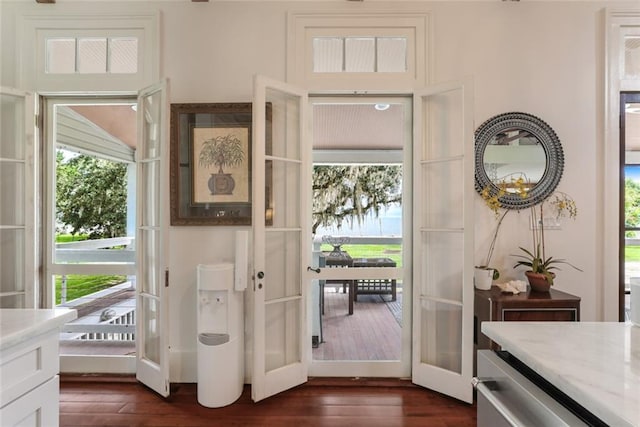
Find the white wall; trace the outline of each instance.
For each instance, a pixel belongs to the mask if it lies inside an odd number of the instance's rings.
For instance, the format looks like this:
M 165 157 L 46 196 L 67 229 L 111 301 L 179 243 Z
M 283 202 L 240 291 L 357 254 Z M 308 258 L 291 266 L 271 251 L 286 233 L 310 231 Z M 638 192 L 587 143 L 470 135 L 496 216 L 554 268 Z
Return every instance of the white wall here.
M 286 79 L 286 12 L 290 10 L 428 10 L 432 12 L 433 35 L 434 82 L 451 80 L 471 74 L 475 82 L 475 126 L 494 115 L 510 111 L 523 111 L 540 117 L 554 129 L 563 143 L 565 154 L 565 170 L 559 188 L 575 197 L 579 211 L 577 220 L 563 223 L 562 230 L 547 232 L 547 250 L 557 257 L 565 258 L 584 269 L 583 274 L 564 267 L 556 279 L 556 288 L 582 297 L 582 320 L 602 320 L 598 290 L 601 285 L 596 280 L 602 268 L 597 249 L 601 242 L 601 213 L 599 188 L 603 117 L 603 30 L 602 8 L 617 4 L 613 2 L 501 2 L 311 2 L 142 2 L 136 2 L 136 8 L 162 11 L 162 75 L 171 79 L 170 102 L 243 102 L 251 99 L 253 73 L 259 73 L 278 79 Z M 235 227 L 171 227 L 170 234 L 171 305 L 170 314 L 172 364 L 171 381 L 185 382 L 195 381 L 195 293 L 197 264 L 233 260 Z M 49 10 L 55 13 L 67 7 L 82 8 L 88 5 L 61 1 L 54 5 L 0 2 L 2 50 L 0 84 L 15 86 L 14 57 L 13 10 Z M 515 261 L 508 256 L 529 243 L 528 215 L 514 212 L 505 221 L 493 259 L 506 278 L 521 277 L 511 268 Z M 483 258 L 495 223 L 493 215 L 476 195 L 477 224 L 476 229 L 477 262 Z M 107 6 L 121 11 L 129 5 L 115 3 Z

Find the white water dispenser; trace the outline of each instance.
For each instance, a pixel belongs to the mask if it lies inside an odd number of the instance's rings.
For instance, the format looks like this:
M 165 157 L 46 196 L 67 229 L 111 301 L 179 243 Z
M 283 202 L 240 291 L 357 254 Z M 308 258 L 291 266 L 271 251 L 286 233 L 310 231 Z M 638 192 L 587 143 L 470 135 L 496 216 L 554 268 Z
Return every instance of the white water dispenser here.
M 200 404 L 207 407 L 214 408 L 229 405 L 238 399 L 242 393 L 244 382 L 244 333 L 243 292 L 234 285 L 234 264 L 228 263 L 207 265 L 201 264 L 197 266 L 197 290 L 198 296 L 197 331 L 198 340 L 197 347 L 197 397 Z

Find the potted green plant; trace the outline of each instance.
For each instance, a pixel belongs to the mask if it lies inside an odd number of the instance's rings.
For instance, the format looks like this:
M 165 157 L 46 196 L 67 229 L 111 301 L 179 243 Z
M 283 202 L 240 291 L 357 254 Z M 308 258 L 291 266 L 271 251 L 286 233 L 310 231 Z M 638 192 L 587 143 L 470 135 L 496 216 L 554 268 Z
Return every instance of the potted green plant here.
M 205 140 L 202 144 L 199 155 L 199 164 L 204 167 L 210 167 L 212 164 L 218 167 L 217 173 L 212 174 L 208 181 L 208 185 L 211 195 L 222 194 L 231 195 L 235 186 L 235 182 L 230 173 L 224 173 L 223 167 L 228 166 L 230 167 L 240 165 L 243 163 L 245 157 L 241 141 L 238 137 L 232 134 L 221 135 Z
M 508 186 L 512 187 L 521 197 L 526 197 L 528 193 L 524 183 L 526 182 L 520 173 L 517 178 L 510 175 L 498 180 L 497 186 L 487 186 L 483 188 L 480 194 L 486 205 L 494 214 L 497 220 L 496 226 L 494 230 L 487 254 L 482 264 L 475 266 L 474 277 L 475 286 L 479 289 L 486 290 L 490 289 L 492 282 L 500 277 L 500 271 L 491 265 L 491 261 L 501 226 L 509 210 L 503 207 L 500 198 L 506 194 Z M 506 183 L 509 178 L 510 184 Z
M 561 217 L 568 217 L 574 219 L 577 215 L 577 208 L 575 202 L 568 194 L 561 192 L 556 192 L 549 198 L 543 202 L 538 206 L 531 206 L 530 211 L 532 226 L 532 239 L 533 249 L 527 249 L 520 246 L 521 254 L 514 255 L 518 260 L 513 268 L 522 267 L 528 268 L 525 272 L 532 290 L 542 292 L 548 291 L 554 282 L 555 274 L 553 270 L 559 270 L 558 264 L 566 264 L 579 271 L 583 271 L 566 260 L 546 256 L 545 249 L 544 216 L 544 205 L 547 204 L 552 208 L 557 219 Z

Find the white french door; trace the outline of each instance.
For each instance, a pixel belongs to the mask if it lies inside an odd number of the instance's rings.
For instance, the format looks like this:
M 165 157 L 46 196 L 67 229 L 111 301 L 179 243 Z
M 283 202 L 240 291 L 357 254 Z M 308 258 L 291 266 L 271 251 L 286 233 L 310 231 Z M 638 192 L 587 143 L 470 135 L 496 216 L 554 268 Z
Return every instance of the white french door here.
M 0 93 L 0 308 L 36 308 L 35 290 L 38 283 L 34 281 L 36 271 L 34 242 L 35 222 L 34 218 L 36 193 L 34 181 L 35 169 L 34 130 L 34 99 L 32 94 L 14 89 L 2 87 Z
M 473 367 L 473 277 L 474 145 L 472 101 L 472 82 L 466 82 L 437 85 L 416 93 L 414 97 L 414 162 L 413 315 L 412 381 L 417 384 L 470 403 L 473 399 L 471 382 Z
M 308 276 L 302 266 L 310 265 L 311 230 L 309 217 L 310 197 L 308 190 L 310 186 L 311 145 L 306 138 L 306 122 L 307 93 L 286 84 L 256 75 L 254 82 L 253 121 L 252 212 L 254 253 L 254 278 L 253 287 L 254 305 L 252 399 L 258 401 L 305 382 L 308 370 L 308 340 L 306 303 Z
M 167 236 L 167 214 L 166 191 L 169 187 L 167 161 L 168 157 L 167 118 L 168 107 L 167 82 L 163 81 L 140 91 L 138 98 L 138 128 L 137 173 L 138 184 L 137 195 L 137 231 L 136 235 L 137 265 L 136 354 L 136 375 L 138 380 L 166 398 L 169 394 L 169 385 L 168 278 L 166 251 L 168 247 Z

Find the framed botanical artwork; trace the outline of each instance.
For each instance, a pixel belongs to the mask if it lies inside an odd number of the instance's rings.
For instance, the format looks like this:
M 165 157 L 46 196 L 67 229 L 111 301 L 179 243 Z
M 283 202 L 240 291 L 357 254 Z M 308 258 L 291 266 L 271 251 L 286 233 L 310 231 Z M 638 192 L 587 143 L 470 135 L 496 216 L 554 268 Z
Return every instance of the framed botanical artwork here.
M 171 195 L 171 225 L 250 225 L 252 212 L 251 200 L 252 188 L 252 154 L 251 150 L 252 132 L 251 126 L 252 122 L 251 103 L 210 103 L 206 104 L 171 104 L 171 172 L 170 177 Z

